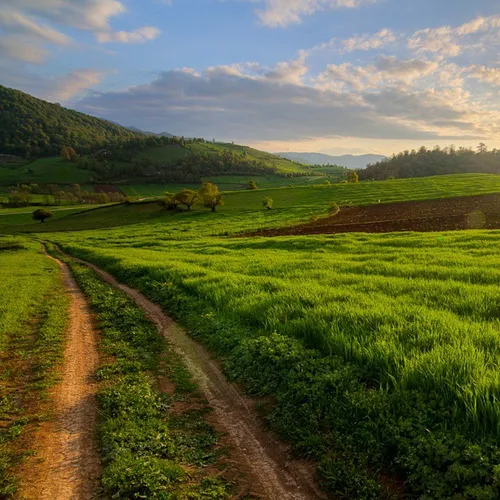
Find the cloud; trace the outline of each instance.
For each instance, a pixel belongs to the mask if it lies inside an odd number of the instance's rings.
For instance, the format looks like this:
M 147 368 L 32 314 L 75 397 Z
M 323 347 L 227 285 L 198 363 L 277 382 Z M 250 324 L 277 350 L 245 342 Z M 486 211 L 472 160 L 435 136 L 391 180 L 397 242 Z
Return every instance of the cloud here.
M 152 82 L 120 91 L 90 94 L 76 103 L 77 109 L 109 119 L 159 131 L 169 130 L 180 135 L 214 137 L 246 141 L 300 140 L 316 137 L 348 137 L 408 140 L 458 140 L 478 136 L 478 130 L 468 111 L 457 109 L 446 98 L 418 93 L 410 94 L 393 89 L 374 93 L 339 91 L 274 79 L 254 66 L 252 70 L 241 64 L 240 67 L 214 67 L 202 73 L 187 69 L 163 72 Z M 447 121 L 446 130 L 431 124 L 438 119 Z
M 479 80 L 485 82 L 492 84 L 496 86 L 500 86 L 500 68 L 497 68 L 475 65 L 468 67 L 468 76 Z
M 48 52 L 46 47 L 40 47 L 40 43 L 62 45 L 69 45 L 72 41 L 71 37 L 64 33 L 65 29 L 72 28 L 93 33 L 99 42 L 141 43 L 156 38 L 159 34 L 159 29 L 152 27 L 144 27 L 128 32 L 122 31 L 114 32 L 110 24 L 111 19 L 124 13 L 127 9 L 119 0 L 2 0 L 2 7 L 0 13 L 0 43 L 4 50 L 1 55 L 5 58 L 14 59 L 29 63 L 41 63 Z M 23 45 L 16 49 L 13 42 L 21 36 L 25 37 Z M 33 45 L 35 53 L 30 56 L 26 50 L 26 45 Z
M 488 17 L 480 17 L 456 27 L 446 26 L 435 28 L 429 28 L 417 31 L 408 40 L 408 47 L 420 53 L 430 52 L 431 53 L 438 53 L 444 56 L 448 56 L 455 57 L 461 54 L 464 48 L 470 48 L 470 42 L 462 40 L 471 35 L 482 34 L 497 30 L 500 26 L 500 16 L 495 15 Z
M 10 87 L 19 89 L 43 99 L 53 102 L 67 102 L 76 97 L 84 95 L 91 87 L 99 83 L 106 75 L 106 73 L 95 69 L 81 69 L 70 72 L 66 74 L 49 77 L 42 76 L 30 71 L 20 62 L 8 63 L 0 61 L 0 72 L 2 75 L 2 84 Z
M 26 63 L 39 64 L 45 60 L 47 52 L 44 48 L 32 43 L 23 36 L 21 35 L 9 35 L 5 36 L 0 36 L 0 50 L 1 58 L 11 59 L 21 61 Z M 5 72 L 2 76 L 5 78 Z
M 318 11 L 329 9 L 350 8 L 356 8 L 364 4 L 373 3 L 377 0 L 259 0 L 265 4 L 264 8 L 256 11 L 261 23 L 269 27 L 284 27 L 302 22 L 302 17 L 313 14 Z
M 343 41 L 342 40 L 343 52 L 350 52 L 358 50 L 362 51 L 366 51 L 383 47 L 396 41 L 396 37 L 392 31 L 388 29 L 383 29 L 372 35 L 355 36 Z
M 142 43 L 157 38 L 161 32 L 157 27 L 143 27 L 130 32 L 123 31 L 113 32 L 104 32 L 96 34 L 97 40 L 101 43 Z

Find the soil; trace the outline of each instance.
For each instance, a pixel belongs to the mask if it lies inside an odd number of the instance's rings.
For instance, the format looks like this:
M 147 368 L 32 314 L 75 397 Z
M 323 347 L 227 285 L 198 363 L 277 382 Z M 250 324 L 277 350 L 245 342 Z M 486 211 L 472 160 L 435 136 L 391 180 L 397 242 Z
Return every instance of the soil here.
M 61 379 L 51 394 L 55 416 L 52 421 L 42 423 L 36 432 L 31 448 L 35 450 L 36 455 L 25 462 L 21 472 L 21 486 L 18 498 L 34 500 L 88 500 L 95 498 L 100 476 L 100 461 L 95 439 L 95 426 L 97 414 L 97 407 L 95 399 L 96 385 L 93 379 L 93 374 L 98 366 L 97 335 L 92 315 L 84 296 L 77 286 L 67 266 L 63 263 L 55 259 L 61 269 L 66 290 L 71 297 L 70 316 Z
M 225 433 L 230 447 L 229 458 L 245 475 L 245 491 L 241 491 L 236 497 L 241 498 L 246 495 L 273 500 L 302 499 L 317 499 L 326 497 L 318 488 L 312 463 L 291 459 L 289 447 L 265 429 L 259 419 L 253 400 L 243 395 L 239 387 L 227 381 L 219 365 L 202 346 L 189 337 L 185 331 L 163 312 L 161 308 L 150 301 L 138 291 L 119 283 L 114 277 L 92 264 L 80 260 L 113 286 L 123 291 L 133 299 L 147 314 L 174 349 L 181 357 L 204 396 L 214 411 L 212 425 L 220 432 Z
M 254 236 L 280 236 L 355 232 L 382 233 L 404 231 L 413 231 L 424 232 L 475 229 L 500 229 L 500 194 L 490 194 L 467 197 L 393 203 L 387 203 L 365 206 L 341 208 L 340 212 L 336 215 L 294 226 L 264 230 L 238 235 L 239 237 Z

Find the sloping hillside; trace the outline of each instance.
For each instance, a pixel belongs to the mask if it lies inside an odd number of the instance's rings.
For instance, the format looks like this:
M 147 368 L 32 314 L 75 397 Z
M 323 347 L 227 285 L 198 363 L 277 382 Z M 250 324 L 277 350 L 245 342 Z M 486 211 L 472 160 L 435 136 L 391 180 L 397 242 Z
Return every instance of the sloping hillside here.
M 383 160 L 386 157 L 379 155 L 372 154 L 360 155 L 349 155 L 335 156 L 319 153 L 304 153 L 286 152 L 284 153 L 277 153 L 278 156 L 290 159 L 290 160 L 311 165 L 337 165 L 345 167 L 349 169 L 358 169 L 365 168 L 368 164 Z
M 38 99 L 20 91 L 0 86 L 0 154 L 11 154 L 26 157 L 52 156 L 59 154 L 61 147 L 65 145 L 73 147 L 77 152 L 85 154 L 105 146 L 120 144 L 135 138 L 142 137 L 142 135 L 115 124 Z

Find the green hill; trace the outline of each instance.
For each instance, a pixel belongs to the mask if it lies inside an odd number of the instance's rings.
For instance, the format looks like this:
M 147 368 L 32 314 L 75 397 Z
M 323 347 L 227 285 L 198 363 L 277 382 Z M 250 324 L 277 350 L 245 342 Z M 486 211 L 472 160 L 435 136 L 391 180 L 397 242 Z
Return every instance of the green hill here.
M 20 91 L 8 88 L 0 85 L 0 154 L 10 154 L 25 157 L 57 156 L 62 146 L 67 145 L 71 146 L 79 153 L 85 154 L 106 146 L 120 144 L 135 138 L 142 137 L 142 135 L 110 122 L 103 120 L 38 99 Z

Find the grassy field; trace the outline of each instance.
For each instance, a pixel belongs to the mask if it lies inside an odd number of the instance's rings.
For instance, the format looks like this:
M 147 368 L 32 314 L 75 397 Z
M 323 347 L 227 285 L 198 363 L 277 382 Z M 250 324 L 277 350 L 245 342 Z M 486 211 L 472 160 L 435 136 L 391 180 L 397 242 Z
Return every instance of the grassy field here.
M 103 465 L 101 483 L 104 493 L 111 498 L 214 498 L 221 499 L 230 498 L 230 486 L 207 468 L 216 469 L 222 454 L 217 448 L 219 437 L 212 427 L 203 419 L 209 409 L 196 395 L 196 387 L 178 358 L 171 352 L 154 324 L 149 321 L 141 309 L 121 292 L 104 283 L 87 267 L 69 260 L 69 264 L 79 285 L 87 296 L 98 319 L 102 336 L 100 347 L 103 362 L 97 371 L 96 378 L 103 383 L 97 395 L 100 414 L 97 431 Z M 175 390 L 159 392 L 158 377 L 166 377 L 175 384 Z
M 498 498 L 500 485 L 495 478 L 500 456 L 497 439 L 500 434 L 500 347 L 498 317 L 500 262 L 497 254 L 500 232 L 382 235 L 350 235 L 238 240 L 203 238 L 180 241 L 165 241 L 162 233 L 141 235 L 119 228 L 110 232 L 57 237 L 71 252 L 103 266 L 124 281 L 137 287 L 186 324 L 192 332 L 225 358 L 228 373 L 245 384 L 251 392 L 276 396 L 277 402 L 269 416 L 274 426 L 299 452 L 317 458 L 326 487 L 349 498 L 382 498 L 385 475 L 403 477 L 408 493 L 435 498 L 452 498 Z
M 494 499 L 500 497 L 500 333 L 498 316 L 500 265 L 498 250 L 500 231 L 475 231 L 442 233 L 358 234 L 299 237 L 233 239 L 220 237 L 248 229 L 285 224 L 327 213 L 330 203 L 365 205 L 382 202 L 416 200 L 500 192 L 500 177 L 487 175 L 463 175 L 343 185 L 276 188 L 226 193 L 226 205 L 214 215 L 200 208 L 190 213 L 168 214 L 157 202 L 108 207 L 84 214 L 71 215 L 44 225 L 43 229 L 61 231 L 116 226 L 105 231 L 59 232 L 45 235 L 72 253 L 100 265 L 159 304 L 223 359 L 227 375 L 243 384 L 249 392 L 270 397 L 274 403 L 265 408 L 270 425 L 302 455 L 316 459 L 323 486 L 338 498 L 389 498 L 402 492 L 417 498 Z M 264 210 L 261 203 L 263 195 L 274 198 L 274 210 Z
M 155 238 L 160 234 L 162 238 L 169 239 L 230 234 L 247 230 L 277 227 L 306 220 L 312 217 L 326 215 L 332 202 L 342 205 L 367 205 L 376 203 L 440 198 L 500 192 L 500 176 L 481 174 L 462 175 L 361 183 L 357 184 L 339 184 L 276 188 L 229 192 L 224 195 L 225 203 L 214 215 L 199 206 L 194 212 L 176 213 L 169 212 L 156 202 L 110 207 L 79 214 L 70 215 L 38 225 L 0 227 L 0 232 L 70 231 L 103 228 L 144 223 L 129 229 L 132 235 L 148 234 Z M 265 210 L 262 205 L 262 197 L 271 197 L 274 201 L 274 210 Z
M 40 222 L 34 221 L 31 214 L 39 207 L 33 206 L 29 207 L 7 209 L 0 209 L 0 230 L 3 228 L 17 226 L 22 226 L 40 224 Z M 78 206 L 64 207 L 50 207 L 47 209 L 52 212 L 53 216 L 49 220 L 54 221 L 67 216 L 98 208 L 98 205 L 76 205 Z
M 0 433 L 0 496 L 12 494 L 16 489 L 16 480 L 13 470 L 30 448 L 28 435 L 30 426 L 42 417 L 46 409 L 43 402 L 48 388 L 55 382 L 53 368 L 61 358 L 63 334 L 67 319 L 67 299 L 64 294 L 57 266 L 43 255 L 39 244 L 20 239 L 0 238 L 0 338 Z
M 90 171 L 77 168 L 76 164 L 65 161 L 61 158 L 57 157 L 52 157 L 35 160 L 20 167 L 12 168 L 8 168 L 0 166 L 0 185 L 7 186 L 23 183 L 66 184 L 78 183 L 83 184 L 90 182 L 94 174 Z

